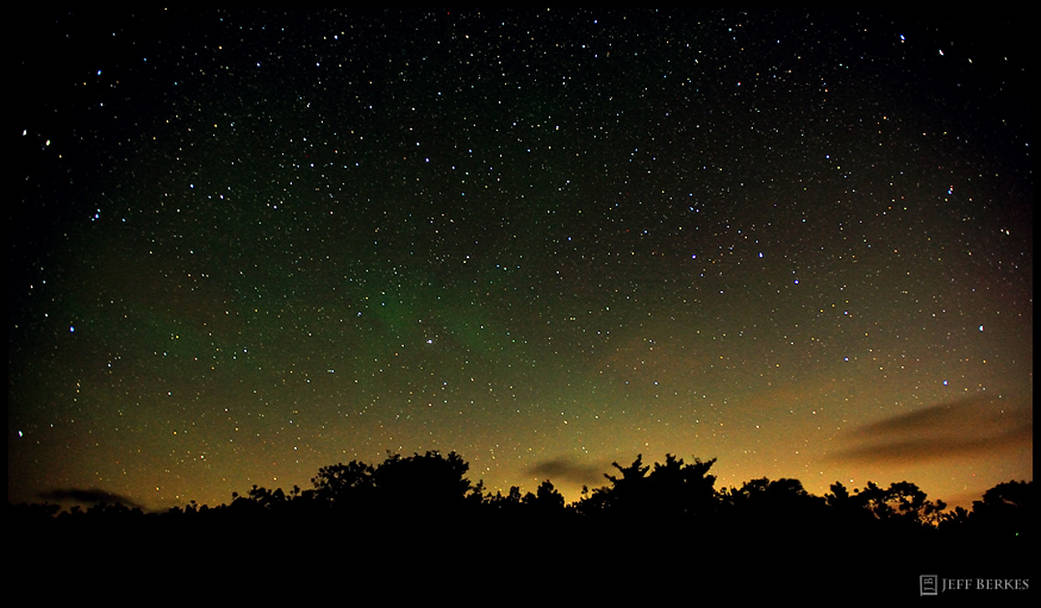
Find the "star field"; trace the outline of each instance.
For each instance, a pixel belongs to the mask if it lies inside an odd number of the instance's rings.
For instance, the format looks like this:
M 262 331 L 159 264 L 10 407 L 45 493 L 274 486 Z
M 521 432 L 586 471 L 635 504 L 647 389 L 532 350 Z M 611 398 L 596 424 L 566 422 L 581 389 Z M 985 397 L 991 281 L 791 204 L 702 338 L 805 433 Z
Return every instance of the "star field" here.
M 1033 173 L 1032 58 L 1012 19 L 802 11 L 156 11 L 124 15 L 72 12 L 22 15 L 15 64 L 18 98 L 8 131 L 19 188 L 9 211 L 8 499 L 29 500 L 52 488 L 102 488 L 156 509 L 195 500 L 217 505 L 251 486 L 305 486 L 320 466 L 353 459 L 379 463 L 389 452 L 458 451 L 489 489 L 532 488 L 548 477 L 572 500 L 583 485 L 599 486 L 612 461 L 671 454 L 717 459 L 721 485 L 736 485 L 754 477 L 796 477 L 818 494 L 833 482 L 914 481 L 931 495 L 961 505 L 1002 480 L 1032 479 Z

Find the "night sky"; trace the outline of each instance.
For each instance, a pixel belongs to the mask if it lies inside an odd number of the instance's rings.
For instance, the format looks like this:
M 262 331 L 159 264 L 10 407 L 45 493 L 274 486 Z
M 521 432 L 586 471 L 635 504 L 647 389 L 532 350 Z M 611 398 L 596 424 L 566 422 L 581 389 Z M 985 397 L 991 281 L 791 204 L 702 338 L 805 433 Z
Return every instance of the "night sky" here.
M 15 194 L 8 197 L 8 494 L 14 503 L 102 490 L 148 509 L 226 502 L 253 486 L 306 488 L 320 466 L 357 459 L 377 465 L 391 453 L 459 452 L 488 490 L 533 489 L 546 478 L 575 501 L 583 484 L 600 487 L 612 461 L 716 458 L 717 489 L 763 476 L 799 478 L 810 492 L 909 479 L 934 498 L 965 505 L 998 482 L 1032 478 L 1033 318 L 1033 48 L 1021 16 L 801 11 L 332 11 L 196 10 L 106 14 L 85 10 L 12 16 L 7 131 Z

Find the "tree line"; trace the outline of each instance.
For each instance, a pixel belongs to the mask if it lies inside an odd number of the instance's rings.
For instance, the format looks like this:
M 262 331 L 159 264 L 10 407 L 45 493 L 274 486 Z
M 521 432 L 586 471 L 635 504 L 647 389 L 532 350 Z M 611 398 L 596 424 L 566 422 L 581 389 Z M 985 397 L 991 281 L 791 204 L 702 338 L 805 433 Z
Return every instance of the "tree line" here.
M 629 465 L 614 464 L 602 487 L 584 488 L 580 499 L 569 504 L 548 479 L 532 491 L 491 492 L 467 479 L 469 464 L 457 453 L 430 452 L 391 456 L 376 466 L 357 461 L 321 467 L 307 489 L 254 487 L 219 506 L 190 504 L 154 513 L 112 502 L 63 511 L 55 504 L 8 505 L 11 547 L 87 547 L 123 556 L 174 550 L 220 563 L 228 555 L 254 560 L 279 559 L 291 564 L 346 563 L 355 568 L 381 561 L 406 563 L 429 570 L 465 563 L 469 570 L 500 573 L 526 569 L 597 572 L 620 570 L 618 585 L 639 573 L 624 571 L 637 563 L 652 563 L 658 574 L 676 582 L 692 575 L 702 581 L 788 585 L 795 580 L 816 590 L 843 588 L 852 581 L 907 594 L 925 570 L 1008 576 L 1023 572 L 1035 544 L 1033 481 L 1009 481 L 993 486 L 968 508 L 949 509 L 909 481 L 851 489 L 836 481 L 823 497 L 809 493 L 798 479 L 754 479 L 732 488 L 718 488 L 711 470 L 716 459 L 686 461 L 668 453 L 663 461 L 645 465 L 641 454 Z
M 77 506 L 65 512 L 55 504 L 8 505 L 10 513 L 21 521 L 110 521 L 133 518 L 186 521 L 226 518 L 289 520 L 296 518 L 363 517 L 405 524 L 432 520 L 555 524 L 636 527 L 710 523 L 735 530 L 800 530 L 839 525 L 878 532 L 977 533 L 1019 539 L 1031 533 L 1034 482 L 1014 481 L 999 483 L 974 502 L 970 511 L 960 507 L 950 510 L 942 500 L 933 501 L 915 484 L 906 480 L 883 487 L 869 481 L 865 487 L 851 490 L 837 481 L 823 497 L 808 493 L 798 479 L 753 479 L 738 487 L 716 489 L 716 477 L 709 472 L 717 459 L 686 461 L 668 453 L 663 462 L 645 465 L 641 454 L 627 467 L 613 462 L 613 473 L 604 474 L 607 484 L 594 489 L 583 488 L 582 497 L 569 505 L 550 480 L 523 494 L 516 485 L 505 494 L 488 492 L 482 482 L 472 483 L 467 476 L 469 465 L 459 454 L 430 451 L 405 457 L 394 453 L 376 467 L 357 460 L 322 467 L 311 480 L 312 488 L 271 489 L 255 485 L 244 494 L 233 492 L 231 503 L 214 506 L 191 504 L 152 514 L 114 502 L 100 502 L 85 510 Z

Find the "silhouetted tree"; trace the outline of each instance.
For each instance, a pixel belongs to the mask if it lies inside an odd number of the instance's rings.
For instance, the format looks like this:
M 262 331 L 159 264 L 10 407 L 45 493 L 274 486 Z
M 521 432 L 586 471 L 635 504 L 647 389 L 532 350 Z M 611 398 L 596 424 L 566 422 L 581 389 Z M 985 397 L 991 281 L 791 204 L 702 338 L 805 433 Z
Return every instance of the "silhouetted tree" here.
M 422 510 L 443 512 L 463 505 L 468 494 L 475 489 L 465 476 L 470 466 L 457 454 L 451 451 L 446 457 L 435 451 L 429 451 L 422 455 L 418 454 L 405 458 L 398 455 L 391 456 L 375 469 L 372 474 L 373 487 L 382 508 L 417 512 Z
M 714 487 L 716 477 L 707 473 L 715 463 L 716 459 L 705 461 L 695 458 L 694 462 L 685 464 L 683 460 L 670 454 L 666 454 L 665 462 L 655 464 L 647 479 L 647 488 L 650 498 L 651 508 L 668 517 L 688 517 L 707 516 L 716 511 L 717 497 Z
M 641 521 L 660 524 L 670 520 L 707 516 L 716 508 L 715 476 L 706 474 L 716 460 L 702 461 L 696 458 L 693 463 L 685 464 L 682 460 L 668 453 L 664 463 L 655 463 L 653 470 L 642 462 L 642 455 L 638 455 L 631 465 L 623 467 L 617 463 L 611 463 L 620 473 L 620 477 L 609 474 L 604 475 L 612 484 L 610 488 L 595 489 L 580 502 L 578 510 L 591 515 L 602 514 L 634 523 Z
M 875 514 L 868 506 L 866 498 L 859 490 L 854 490 L 852 494 L 841 482 L 835 482 L 830 487 L 831 492 L 825 495 L 824 499 L 828 510 L 828 514 L 834 525 L 841 526 L 847 529 L 860 529 L 878 522 Z M 869 482 L 869 486 L 876 485 Z
M 913 483 L 904 481 L 891 484 L 888 490 L 889 500 L 895 502 L 897 515 L 911 524 L 926 524 L 935 525 L 938 521 L 939 514 L 946 509 L 946 505 L 942 500 L 934 502 L 927 499 L 927 495 Z
M 725 521 L 730 535 L 745 542 L 781 542 L 789 546 L 805 546 L 818 542 L 822 529 L 822 517 L 826 508 L 824 499 L 810 494 L 804 488 L 799 480 L 787 478 L 772 480 L 764 477 L 745 482 L 740 488 L 733 488 L 722 493 L 721 498 L 724 508 Z
M 951 511 L 947 511 L 938 515 L 937 520 L 937 527 L 942 531 L 953 534 L 957 534 L 967 528 L 969 520 L 969 512 L 962 507 L 958 506 Z
M 974 528 L 985 533 L 1008 538 L 1028 538 L 1032 540 L 1034 536 L 1034 508 L 1036 504 L 1034 486 L 1034 482 L 1009 481 L 998 484 L 984 493 L 982 499 L 974 502 L 968 518 Z
M 558 515 L 564 511 L 565 503 L 564 497 L 560 494 L 549 480 L 545 480 L 539 486 L 534 494 L 528 492 L 523 499 L 523 504 L 535 510 L 539 516 L 549 516 Z
M 927 499 L 926 493 L 919 489 L 916 484 L 906 481 L 893 483 L 887 488 L 882 488 L 870 480 L 864 489 L 854 494 L 850 499 L 852 503 L 873 516 L 876 520 L 893 524 L 913 526 L 936 523 L 940 512 L 947 507 L 942 501 L 935 503 Z
M 507 512 L 516 511 L 522 504 L 523 497 L 518 486 L 512 486 L 505 497 L 500 491 L 493 496 L 489 496 L 485 498 L 484 503 L 494 511 L 503 512 Z
M 605 473 L 604 477 L 612 483 L 611 487 L 603 487 L 594 489 L 581 503 L 578 508 L 581 512 L 594 517 L 610 514 L 615 517 L 627 517 L 638 515 L 639 498 L 641 486 L 650 467 L 642 464 L 642 454 L 639 454 L 630 466 L 624 468 L 616 462 L 611 463 L 621 474 L 621 478 Z
M 358 461 L 352 461 L 347 464 L 341 463 L 320 468 L 318 473 L 311 481 L 314 488 L 314 493 L 307 496 L 329 506 L 348 507 L 352 505 L 358 507 L 370 500 L 374 485 L 374 467 Z
M 741 488 L 732 490 L 726 494 L 726 502 L 740 516 L 747 516 L 759 518 L 767 518 L 773 521 L 791 520 L 795 518 L 802 518 L 803 514 L 813 517 L 825 504 L 825 500 L 807 493 L 798 479 L 784 478 L 772 481 L 765 477 L 745 482 Z

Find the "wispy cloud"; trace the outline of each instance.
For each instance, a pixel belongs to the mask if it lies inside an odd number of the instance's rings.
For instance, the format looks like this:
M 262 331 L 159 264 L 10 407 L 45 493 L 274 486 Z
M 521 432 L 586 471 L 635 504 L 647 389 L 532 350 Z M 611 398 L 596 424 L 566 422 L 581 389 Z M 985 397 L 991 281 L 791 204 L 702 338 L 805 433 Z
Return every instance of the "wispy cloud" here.
M 895 462 L 906 463 L 963 456 L 998 450 L 1013 446 L 1031 445 L 1032 439 L 1032 416 L 1029 404 L 1011 403 L 998 398 L 973 397 L 962 400 L 943 403 L 905 414 L 895 416 L 855 429 L 846 435 L 847 447 L 829 456 L 831 460 L 849 462 Z
M 61 502 L 74 502 L 84 504 L 120 504 L 130 508 L 141 508 L 141 506 L 133 500 L 125 496 L 99 489 L 67 488 L 61 488 L 39 493 L 39 497 L 45 500 L 51 500 Z

